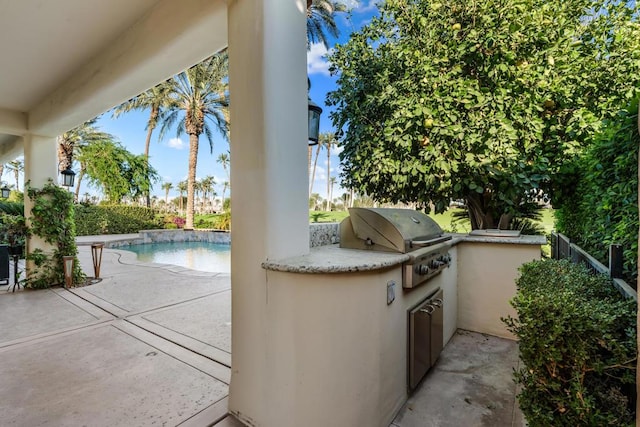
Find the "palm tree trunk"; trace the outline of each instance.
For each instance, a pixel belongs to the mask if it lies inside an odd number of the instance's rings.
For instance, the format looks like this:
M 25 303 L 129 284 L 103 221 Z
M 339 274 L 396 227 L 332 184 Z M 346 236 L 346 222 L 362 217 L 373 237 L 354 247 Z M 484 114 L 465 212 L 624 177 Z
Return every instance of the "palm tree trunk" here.
M 330 158 L 331 142 L 332 141 L 328 140 L 325 145 L 326 146 L 327 154 L 327 196 L 326 211 L 331 211 L 331 202 L 330 185 L 331 187 L 330 180 Z
M 82 180 L 85 173 L 85 169 L 81 164 L 81 167 L 77 177 L 76 178 L 76 186 L 74 194 L 74 200 L 76 203 L 79 199 L 79 193 Z
M 189 163 L 187 185 L 187 195 L 186 220 L 185 229 L 194 229 L 194 213 L 195 189 L 197 159 L 199 140 L 199 135 L 195 134 L 189 134 L 190 147 L 189 158 Z
M 309 179 L 311 182 L 311 169 L 312 151 L 312 147 L 310 144 L 308 147 L 308 171 Z M 311 195 L 311 187 L 310 185 L 309 195 Z
M 311 178 L 310 185 L 309 194 L 312 194 L 313 187 L 314 185 L 315 175 L 319 154 L 320 148 L 320 144 L 317 145 L 317 146 L 314 163 Z
M 148 179 L 149 160 L 149 156 L 150 144 L 152 133 L 155 127 L 154 123 L 156 122 L 158 116 L 159 110 L 157 105 L 153 104 L 151 110 L 150 114 L 148 130 L 145 142 L 145 149 L 144 154 L 146 162 L 146 169 L 145 173 Z M 150 191 L 147 191 L 145 197 L 146 195 L 146 203 L 147 207 L 150 207 Z

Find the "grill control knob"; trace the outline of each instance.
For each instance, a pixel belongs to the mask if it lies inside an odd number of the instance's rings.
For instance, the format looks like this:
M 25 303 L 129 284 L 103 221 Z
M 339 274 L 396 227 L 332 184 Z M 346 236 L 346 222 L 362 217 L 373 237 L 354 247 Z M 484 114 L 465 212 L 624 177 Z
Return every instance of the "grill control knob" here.
M 426 275 L 430 273 L 430 267 L 424 264 L 421 264 L 416 267 L 416 273 L 420 275 Z

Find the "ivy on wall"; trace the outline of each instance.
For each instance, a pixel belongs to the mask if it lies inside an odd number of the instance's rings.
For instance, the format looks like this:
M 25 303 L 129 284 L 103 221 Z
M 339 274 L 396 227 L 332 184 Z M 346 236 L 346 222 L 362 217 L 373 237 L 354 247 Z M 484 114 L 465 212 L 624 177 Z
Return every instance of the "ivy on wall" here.
M 33 262 L 34 267 L 26 281 L 26 286 L 32 288 L 44 288 L 54 284 L 64 283 L 64 271 L 63 256 L 74 256 L 73 284 L 77 285 L 85 281 L 85 276 L 82 272 L 77 256 L 78 251 L 75 241 L 75 225 L 73 213 L 73 194 L 58 186 L 51 179 L 40 189 L 31 187 L 30 182 L 26 184 L 27 195 L 34 202 L 31 209 L 30 226 L 31 234 L 39 237 L 54 247 L 53 252 L 46 252 L 40 249 L 34 250 L 27 256 L 27 260 Z

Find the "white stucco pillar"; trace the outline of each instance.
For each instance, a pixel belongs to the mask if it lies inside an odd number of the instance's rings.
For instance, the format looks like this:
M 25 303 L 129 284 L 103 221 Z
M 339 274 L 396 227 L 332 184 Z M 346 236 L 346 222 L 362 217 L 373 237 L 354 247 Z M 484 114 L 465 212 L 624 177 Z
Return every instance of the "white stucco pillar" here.
M 231 269 L 232 293 L 232 372 L 229 406 L 230 411 L 252 425 L 276 425 L 274 415 L 280 410 L 274 402 L 282 398 L 267 380 L 277 363 L 278 349 L 270 345 L 270 331 L 267 316 L 269 285 L 261 263 L 267 259 L 275 259 L 307 253 L 309 249 L 307 153 L 307 88 L 306 65 L 305 0 L 236 0 L 229 2 L 228 17 L 230 71 L 231 123 L 232 246 Z
M 23 137 L 24 151 L 24 179 L 25 185 L 28 181 L 32 187 L 42 187 L 50 178 L 57 184 L 57 143 L 55 137 L 47 137 L 27 134 Z M 38 248 L 48 252 L 54 248 L 45 242 L 40 238 L 32 236 L 27 243 L 27 253 L 31 253 L 34 249 Z M 28 224 L 31 214 L 32 203 L 26 195 L 26 185 L 24 202 L 25 208 L 25 215 Z M 27 267 L 27 276 L 31 267 L 28 262 Z

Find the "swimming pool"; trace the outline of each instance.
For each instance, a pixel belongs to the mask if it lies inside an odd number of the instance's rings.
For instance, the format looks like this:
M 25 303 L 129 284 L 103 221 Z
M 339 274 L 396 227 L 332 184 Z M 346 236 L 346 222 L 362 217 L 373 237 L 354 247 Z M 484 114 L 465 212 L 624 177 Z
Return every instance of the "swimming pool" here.
M 125 246 L 118 248 L 136 253 L 138 260 L 142 262 L 151 262 L 176 265 L 199 271 L 229 273 L 230 271 L 230 245 L 226 244 L 217 244 L 205 242 L 175 242 L 171 243 L 155 243 Z

